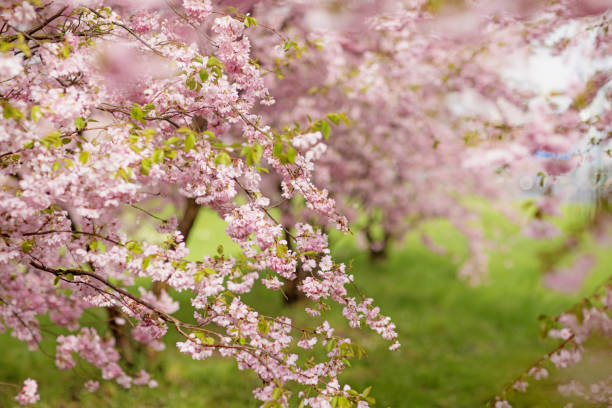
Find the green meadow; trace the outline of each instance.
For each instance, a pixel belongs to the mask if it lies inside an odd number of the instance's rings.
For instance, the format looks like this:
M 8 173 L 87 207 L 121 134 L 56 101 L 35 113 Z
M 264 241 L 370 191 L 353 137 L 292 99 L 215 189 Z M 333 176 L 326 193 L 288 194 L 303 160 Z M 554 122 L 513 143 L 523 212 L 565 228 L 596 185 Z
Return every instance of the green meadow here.
M 554 316 L 577 302 L 606 278 L 612 259 L 610 253 L 586 239 L 583 249 L 597 255 L 598 263 L 579 293 L 569 295 L 553 292 L 542 285 L 542 252 L 553 250 L 558 241 L 541 242 L 525 238 L 517 227 L 491 211 L 484 211 L 486 234 L 496 245 L 491 251 L 488 277 L 481 285 L 473 286 L 458 278 L 457 272 L 467 253 L 465 238 L 444 220 L 432 221 L 422 226 L 437 243 L 447 250 L 441 255 L 431 252 L 421 244 L 418 231 L 411 232 L 402 243 L 396 243 L 385 262 L 371 263 L 352 235 L 333 234 L 331 240 L 336 259 L 349 263 L 361 291 L 374 298 L 384 313 L 392 317 L 398 327 L 402 348 L 396 352 L 387 351 L 388 345 L 371 331 L 350 329 L 337 309 L 328 315 L 344 334 L 349 334 L 367 350 L 367 355 L 344 374 L 341 380 L 361 390 L 371 385 L 377 407 L 480 407 L 547 351 L 555 347 L 555 341 L 540 337 L 538 315 Z M 43 342 L 42 350 L 32 353 L 22 344 L 5 333 L 0 336 L 1 354 L 0 379 L 3 383 L 20 383 L 28 376 L 39 380 L 41 400 L 37 407 L 153 407 L 192 408 L 257 407 L 250 391 L 257 386 L 257 379 L 251 373 L 239 371 L 231 361 L 215 358 L 205 361 L 193 361 L 177 352 L 172 344 L 179 337 L 170 335 L 167 349 L 147 361 L 145 353 L 140 354 L 134 365 L 151 370 L 160 385 L 153 389 L 134 387 L 128 391 L 103 381 L 98 392 L 92 394 L 83 389 L 83 382 L 98 375 L 92 367 L 82 361 L 74 371 L 56 370 L 53 360 L 54 343 Z M 565 404 L 555 388 L 567 378 L 593 375 L 599 358 L 595 350 L 587 356 L 586 362 L 567 372 L 552 371 L 549 379 L 532 385 L 526 394 L 518 396 L 512 401 L 515 407 L 561 407 Z M 213 214 L 201 211 L 188 243 L 194 259 L 215 251 L 220 239 L 225 242 L 226 251 L 232 251 L 232 244 L 224 235 L 224 224 Z M 245 299 L 267 314 L 287 314 L 305 325 L 314 323 L 301 311 L 303 304 L 286 306 L 279 295 L 258 287 Z M 7 385 L 0 385 L 0 407 L 16 406 L 12 399 L 17 390 Z M 563 229 L 569 230 L 582 219 L 569 213 L 558 222 Z M 82 317 L 104 331 L 104 311 Z M 42 322 L 45 329 L 54 332 L 58 330 L 47 322 Z M 179 294 L 182 303 L 188 304 L 187 294 Z M 189 311 L 177 313 L 189 319 Z

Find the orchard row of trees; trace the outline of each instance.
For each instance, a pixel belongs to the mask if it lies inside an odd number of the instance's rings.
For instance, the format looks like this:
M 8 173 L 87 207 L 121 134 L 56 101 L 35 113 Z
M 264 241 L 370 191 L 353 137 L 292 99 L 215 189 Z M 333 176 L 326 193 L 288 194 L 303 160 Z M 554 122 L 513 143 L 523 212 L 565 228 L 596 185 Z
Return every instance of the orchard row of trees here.
M 599 67 L 611 48 L 606 1 L 554 1 L 548 2 L 395 0 L 346 2 L 275 0 L 220 2 L 200 0 L 138 2 L 90 0 L 76 1 L 0 0 L 0 170 L 0 327 L 36 351 L 44 335 L 37 318 L 45 314 L 71 334 L 58 336 L 55 361 L 60 370 L 75 367 L 75 353 L 101 371 L 84 385 L 94 392 L 102 379 L 125 387 L 157 384 L 146 371 L 131 372 L 120 349 L 127 331 L 112 327 L 115 337 L 104 336 L 78 320 L 87 309 L 105 307 L 112 318 L 129 321 L 128 335 L 135 341 L 159 350 L 169 329 L 184 337 L 175 346 L 198 361 L 217 353 L 258 374 L 262 384 L 253 394 L 264 406 L 367 407 L 371 397 L 338 382 L 337 377 L 364 350 L 348 338 L 338 336 L 323 317 L 330 308 L 339 307 L 351 327 L 367 326 L 389 341 L 391 351 L 400 346 L 393 322 L 361 291 L 344 264 L 335 262 L 326 233 L 333 228 L 363 235 L 373 256 L 383 256 L 388 246 L 423 220 L 447 216 L 468 238 L 471 256 L 459 272 L 475 284 L 486 277 L 486 245 L 474 212 L 462 198 L 478 195 L 502 203 L 517 196 L 498 177 L 528 172 L 552 183 L 585 163 L 593 146 L 605 146 L 610 132 L 609 71 L 584 72 L 555 95 L 543 95 L 508 76 L 514 62 L 544 52 L 561 60 L 577 54 Z M 593 298 L 548 323 L 550 336 L 561 338 L 560 345 L 490 401 L 497 408 L 507 407 L 512 390 L 524 391 L 530 378 L 544 378 L 549 364 L 562 368 L 579 361 L 584 342 L 595 332 L 612 335 L 609 313 L 612 297 L 605 284 Z M 188 262 L 185 242 L 200 207 L 214 209 L 227 223 L 227 233 L 242 249 L 237 257 L 219 253 Z M 309 298 L 305 313 L 323 318 L 317 327 L 298 327 L 287 316 L 265 316 L 240 299 L 258 282 L 290 299 Z M 133 207 L 143 212 L 165 237 L 163 244 L 136 240 L 126 234 L 120 215 Z M 561 198 L 552 190 L 533 205 L 529 233 L 544 237 L 553 230 L 546 218 L 555 212 Z M 182 216 L 163 220 L 143 209 L 152 200 L 171 202 L 184 209 Z M 167 290 L 190 293 L 194 319 L 185 322 L 174 316 L 179 306 Z M 591 402 L 610 401 L 610 384 L 604 381 L 589 392 L 575 384 L 571 390 Z M 15 400 L 25 405 L 39 400 L 36 381 L 28 378 Z M 153 281 L 153 290 L 131 290 L 141 277 Z M 568 161 L 554 157 L 575 151 Z M 544 151 L 553 157 L 542 159 L 533 154 Z

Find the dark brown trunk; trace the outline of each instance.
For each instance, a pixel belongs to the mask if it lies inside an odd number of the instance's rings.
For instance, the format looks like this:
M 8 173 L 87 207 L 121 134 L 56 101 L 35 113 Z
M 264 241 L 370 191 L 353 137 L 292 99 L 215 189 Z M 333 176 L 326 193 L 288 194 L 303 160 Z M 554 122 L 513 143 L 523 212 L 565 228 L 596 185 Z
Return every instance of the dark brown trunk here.
M 391 234 L 385 230 L 381 241 L 376 240 L 373 235 L 371 229 L 367 228 L 365 232 L 368 245 L 369 253 L 369 257 L 372 262 L 381 262 L 387 259 L 388 253 L 388 249 L 391 239 Z
M 178 226 L 179 231 L 181 232 L 186 242 L 189 235 L 197 217 L 200 206 L 196 203 L 195 198 L 188 198 L 186 204 L 185 210 L 184 210 L 182 218 Z
M 303 280 L 306 276 L 306 274 L 298 263 L 296 270 L 296 278 L 292 280 L 284 279 L 285 283 L 283 291 L 285 303 L 292 304 L 297 302 L 305 298 L 305 296 L 299 288 L 299 286 Z M 289 249 L 293 249 L 293 243 L 289 234 L 285 230 L 285 238 L 287 241 Z
M 109 319 L 109 328 L 115 340 L 116 347 L 124 360 L 131 366 L 134 362 L 134 346 L 131 339 L 127 322 L 123 324 L 119 324 L 117 320 L 121 319 L 125 320 L 119 308 L 114 306 L 106 308 Z
M 376 248 L 370 248 L 369 253 L 369 257 L 372 262 L 381 262 L 386 260 L 388 255 L 387 252 L 386 247 L 382 247 L 381 249 Z
M 182 216 L 178 226 L 178 229 L 181 233 L 186 243 L 196 219 L 200 206 L 196 203 L 195 198 L 187 198 L 185 208 Z M 167 286 L 166 282 L 158 282 L 153 282 L 152 289 L 154 294 L 159 297 L 161 293 Z
M 299 263 L 296 269 L 296 278 L 292 280 L 287 279 L 283 279 L 284 283 L 283 292 L 283 299 L 286 304 L 293 304 L 305 298 L 305 296 L 298 287 L 306 276 L 306 273 L 302 269 Z M 279 208 L 282 213 L 280 221 L 284 229 L 284 239 L 286 240 L 288 249 L 294 250 L 294 244 L 293 239 L 288 231 L 291 215 L 291 200 L 283 200 L 279 206 Z M 282 198 L 282 188 L 279 182 L 277 188 Z

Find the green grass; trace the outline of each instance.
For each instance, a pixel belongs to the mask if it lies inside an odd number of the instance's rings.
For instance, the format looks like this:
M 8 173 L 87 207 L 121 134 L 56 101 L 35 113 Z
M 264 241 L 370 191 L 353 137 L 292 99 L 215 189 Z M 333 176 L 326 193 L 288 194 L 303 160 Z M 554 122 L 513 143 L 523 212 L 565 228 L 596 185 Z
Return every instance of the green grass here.
M 503 236 L 501 245 L 491 256 L 489 278 L 480 286 L 472 287 L 457 278 L 458 260 L 465 257 L 465 240 L 444 221 L 428 223 L 425 227 L 436 241 L 449 249 L 448 255 L 436 255 L 423 247 L 415 233 L 391 251 L 388 261 L 372 265 L 351 236 L 333 235 L 334 251 L 340 260 L 353 262 L 352 271 L 361 290 L 375 299 L 385 313 L 391 316 L 398 326 L 402 348 L 397 352 L 387 351 L 387 344 L 368 331 L 349 329 L 337 311 L 327 317 L 345 334 L 350 334 L 367 349 L 369 355 L 346 372 L 341 379 L 360 390 L 370 385 L 378 407 L 479 407 L 556 343 L 539 338 L 537 317 L 541 314 L 555 315 L 575 302 L 579 295 L 567 296 L 554 293 L 541 286 L 537 251 L 547 245 L 523 238 L 515 227 L 485 214 L 488 236 Z M 152 390 L 137 387 L 127 391 L 105 383 L 99 392 L 91 394 L 82 389 L 82 384 L 94 370 L 84 364 L 76 371 L 60 372 L 54 368 L 52 359 L 40 352 L 29 353 L 21 343 L 4 334 L 0 338 L 0 346 L 3 350 L 0 381 L 18 383 L 29 376 L 39 380 L 42 399 L 39 407 L 257 407 L 250 392 L 258 383 L 252 374 L 238 371 L 232 362 L 216 358 L 202 362 L 195 362 L 177 353 L 171 343 L 166 351 L 148 363 L 161 385 Z M 223 233 L 223 223 L 212 214 L 201 213 L 189 244 L 195 258 L 215 251 L 219 238 Z M 555 387 L 570 374 L 563 372 L 536 386 L 516 401 L 516 407 L 563 407 Z M 299 309 L 286 307 L 276 293 L 270 293 L 258 286 L 245 300 L 268 313 L 286 313 L 305 324 L 312 323 Z M 587 283 L 585 291 L 604 275 L 612 259 L 601 249 L 598 270 Z M 0 391 L 0 406 L 12 407 L 13 390 L 3 386 Z M 230 252 L 233 244 L 226 239 L 224 245 Z M 53 345 L 45 342 L 44 349 L 52 352 Z

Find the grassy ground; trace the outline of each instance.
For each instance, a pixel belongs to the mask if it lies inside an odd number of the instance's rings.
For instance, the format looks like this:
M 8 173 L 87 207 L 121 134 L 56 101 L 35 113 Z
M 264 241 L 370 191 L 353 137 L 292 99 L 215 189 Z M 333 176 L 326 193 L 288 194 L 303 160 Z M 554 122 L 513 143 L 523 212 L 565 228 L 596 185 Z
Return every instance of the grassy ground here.
M 335 253 L 343 261 L 353 260 L 353 272 L 361 289 L 376 300 L 384 312 L 392 317 L 398 326 L 403 347 L 396 353 L 388 352 L 386 344 L 369 332 L 349 330 L 338 313 L 330 317 L 344 332 L 352 334 L 368 351 L 368 356 L 346 373 L 342 379 L 360 389 L 370 385 L 378 407 L 478 407 L 555 344 L 538 336 L 538 314 L 555 315 L 575 302 L 578 297 L 557 294 L 542 288 L 536 252 L 547 244 L 520 238 L 517 230 L 509 225 L 490 221 L 489 235 L 502 234 L 504 245 L 492 254 L 490 266 L 490 277 L 482 286 L 470 287 L 457 278 L 458 259 L 465 255 L 465 240 L 442 220 L 426 226 L 436 241 L 449 249 L 448 255 L 437 255 L 424 248 L 414 233 L 392 251 L 387 261 L 372 265 L 350 237 L 334 236 Z M 53 368 L 53 360 L 40 352 L 29 353 L 23 345 L 5 334 L 0 336 L 1 360 L 0 381 L 18 383 L 28 376 L 39 379 L 41 398 L 40 407 L 256 407 L 249 391 L 258 383 L 251 374 L 238 371 L 230 361 L 215 359 L 203 362 L 194 362 L 176 353 L 171 346 L 151 364 L 161 384 L 154 390 L 136 388 L 126 391 L 105 383 L 98 393 L 90 394 L 82 389 L 82 383 L 94 369 L 83 364 L 78 371 L 60 372 Z M 213 215 L 202 213 L 189 243 L 196 256 L 215 251 L 218 234 L 222 234 L 222 225 Z M 517 407 L 563 407 L 555 390 L 556 384 L 569 374 L 557 374 L 516 401 Z M 279 297 L 258 288 L 246 300 L 270 313 L 287 313 L 298 320 L 308 321 L 299 310 L 285 307 Z M 585 285 L 585 292 L 603 277 L 611 260 L 600 250 L 600 262 L 596 272 Z M 15 390 L 0 386 L 0 407 L 10 407 Z M 54 346 L 45 342 L 44 349 L 51 352 Z

